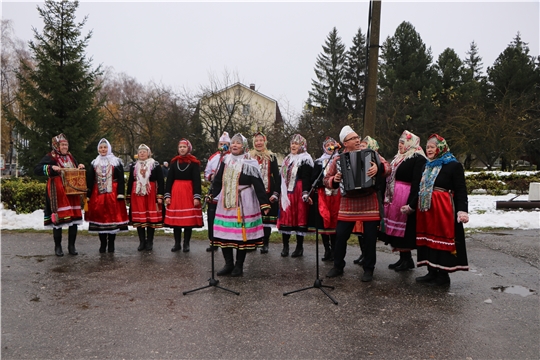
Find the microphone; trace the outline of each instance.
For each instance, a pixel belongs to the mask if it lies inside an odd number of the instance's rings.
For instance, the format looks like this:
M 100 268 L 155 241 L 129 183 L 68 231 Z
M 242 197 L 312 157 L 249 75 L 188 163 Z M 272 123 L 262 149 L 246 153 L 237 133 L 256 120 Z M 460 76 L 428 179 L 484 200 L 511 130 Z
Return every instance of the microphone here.
M 224 144 L 224 145 L 218 148 L 218 151 L 225 152 L 229 150 L 229 149 L 228 145 Z
M 341 149 L 341 146 L 338 142 L 335 146 L 331 146 L 327 147 L 327 149 L 328 151 L 332 151 Z

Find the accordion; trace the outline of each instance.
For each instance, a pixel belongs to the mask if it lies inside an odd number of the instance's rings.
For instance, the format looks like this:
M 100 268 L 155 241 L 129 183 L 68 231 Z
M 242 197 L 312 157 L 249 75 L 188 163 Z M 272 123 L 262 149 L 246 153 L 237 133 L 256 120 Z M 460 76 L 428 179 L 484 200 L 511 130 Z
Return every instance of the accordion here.
M 375 185 L 375 178 L 368 177 L 367 173 L 371 166 L 371 162 L 375 162 L 380 167 L 379 157 L 378 157 L 376 152 L 370 149 L 366 149 L 362 150 L 342 153 L 340 156 L 340 171 L 342 174 L 342 178 L 343 190 L 348 191 L 357 190 L 372 187 Z

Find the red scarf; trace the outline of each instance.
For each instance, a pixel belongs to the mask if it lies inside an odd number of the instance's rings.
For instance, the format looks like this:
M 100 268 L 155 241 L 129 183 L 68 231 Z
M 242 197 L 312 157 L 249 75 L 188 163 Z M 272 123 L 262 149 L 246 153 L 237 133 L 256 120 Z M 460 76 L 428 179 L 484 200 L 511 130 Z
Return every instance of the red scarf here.
M 175 162 L 176 160 L 179 164 L 186 163 L 194 163 L 200 166 L 200 162 L 196 157 L 191 154 L 187 154 L 183 156 L 181 155 L 179 155 L 175 157 L 171 160 L 171 164 Z

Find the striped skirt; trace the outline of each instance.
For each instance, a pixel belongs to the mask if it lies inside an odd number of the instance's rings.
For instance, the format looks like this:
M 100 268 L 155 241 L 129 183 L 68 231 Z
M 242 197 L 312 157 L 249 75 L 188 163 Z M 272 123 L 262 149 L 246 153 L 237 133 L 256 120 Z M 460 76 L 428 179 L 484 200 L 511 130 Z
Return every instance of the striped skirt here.
M 401 207 L 407 204 L 408 197 L 410 192 L 411 184 L 400 181 L 396 181 L 395 185 L 393 198 L 391 203 L 384 203 L 384 213 L 385 215 L 384 220 L 386 227 L 386 234 L 395 237 L 404 237 L 407 223 L 407 215 L 402 213 L 401 212 Z
M 213 228 L 215 246 L 236 248 L 241 250 L 248 249 L 253 249 L 263 244 L 264 233 L 259 201 L 252 186 L 241 186 L 238 190 L 240 199 L 238 207 L 228 208 L 224 208 L 224 203 L 223 196 L 219 196 Z
M 194 204 L 192 181 L 188 180 L 175 180 L 172 186 L 170 205 L 166 207 L 165 225 L 169 227 L 192 227 L 199 228 L 203 226 L 202 209 L 200 206 L 196 208 Z

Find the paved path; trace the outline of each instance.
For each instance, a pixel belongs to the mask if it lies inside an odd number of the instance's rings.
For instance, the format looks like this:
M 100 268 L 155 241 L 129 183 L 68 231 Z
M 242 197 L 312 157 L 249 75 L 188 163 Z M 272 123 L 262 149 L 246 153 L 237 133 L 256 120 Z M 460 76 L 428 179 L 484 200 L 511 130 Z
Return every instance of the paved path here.
M 320 262 L 322 284 L 336 286 L 328 293 L 339 302 L 337 306 L 318 288 L 283 296 L 284 292 L 311 286 L 316 280 L 315 245 L 308 242 L 302 258 L 280 258 L 280 245 L 271 243 L 270 254 L 248 253 L 243 278 L 219 277 L 221 286 L 240 292 L 240 296 L 212 287 L 183 296 L 182 292 L 207 285 L 210 274 L 210 254 L 205 252 L 206 241 L 192 241 L 191 253 L 171 253 L 172 237 L 167 235 L 157 237 L 153 253 L 136 252 L 138 242 L 135 236 L 118 236 L 116 254 L 98 254 L 98 236 L 80 236 L 77 242 L 78 256 L 54 257 L 52 235 L 48 233 L 2 232 L 2 336 L 1 359 L 217 359 L 535 359 L 539 359 L 539 231 L 511 231 L 477 234 L 468 237 L 468 254 L 472 271 L 451 274 L 452 286 L 442 289 L 415 284 L 414 277 L 426 274 L 424 268 L 397 274 L 386 266 L 398 259 L 382 243 L 378 244 L 378 260 L 373 283 L 361 283 L 361 269 L 351 261 L 358 256 L 358 247 L 348 247 L 345 275 L 336 279 L 323 278 L 332 265 Z M 220 251 L 216 257 L 216 269 L 224 265 Z

